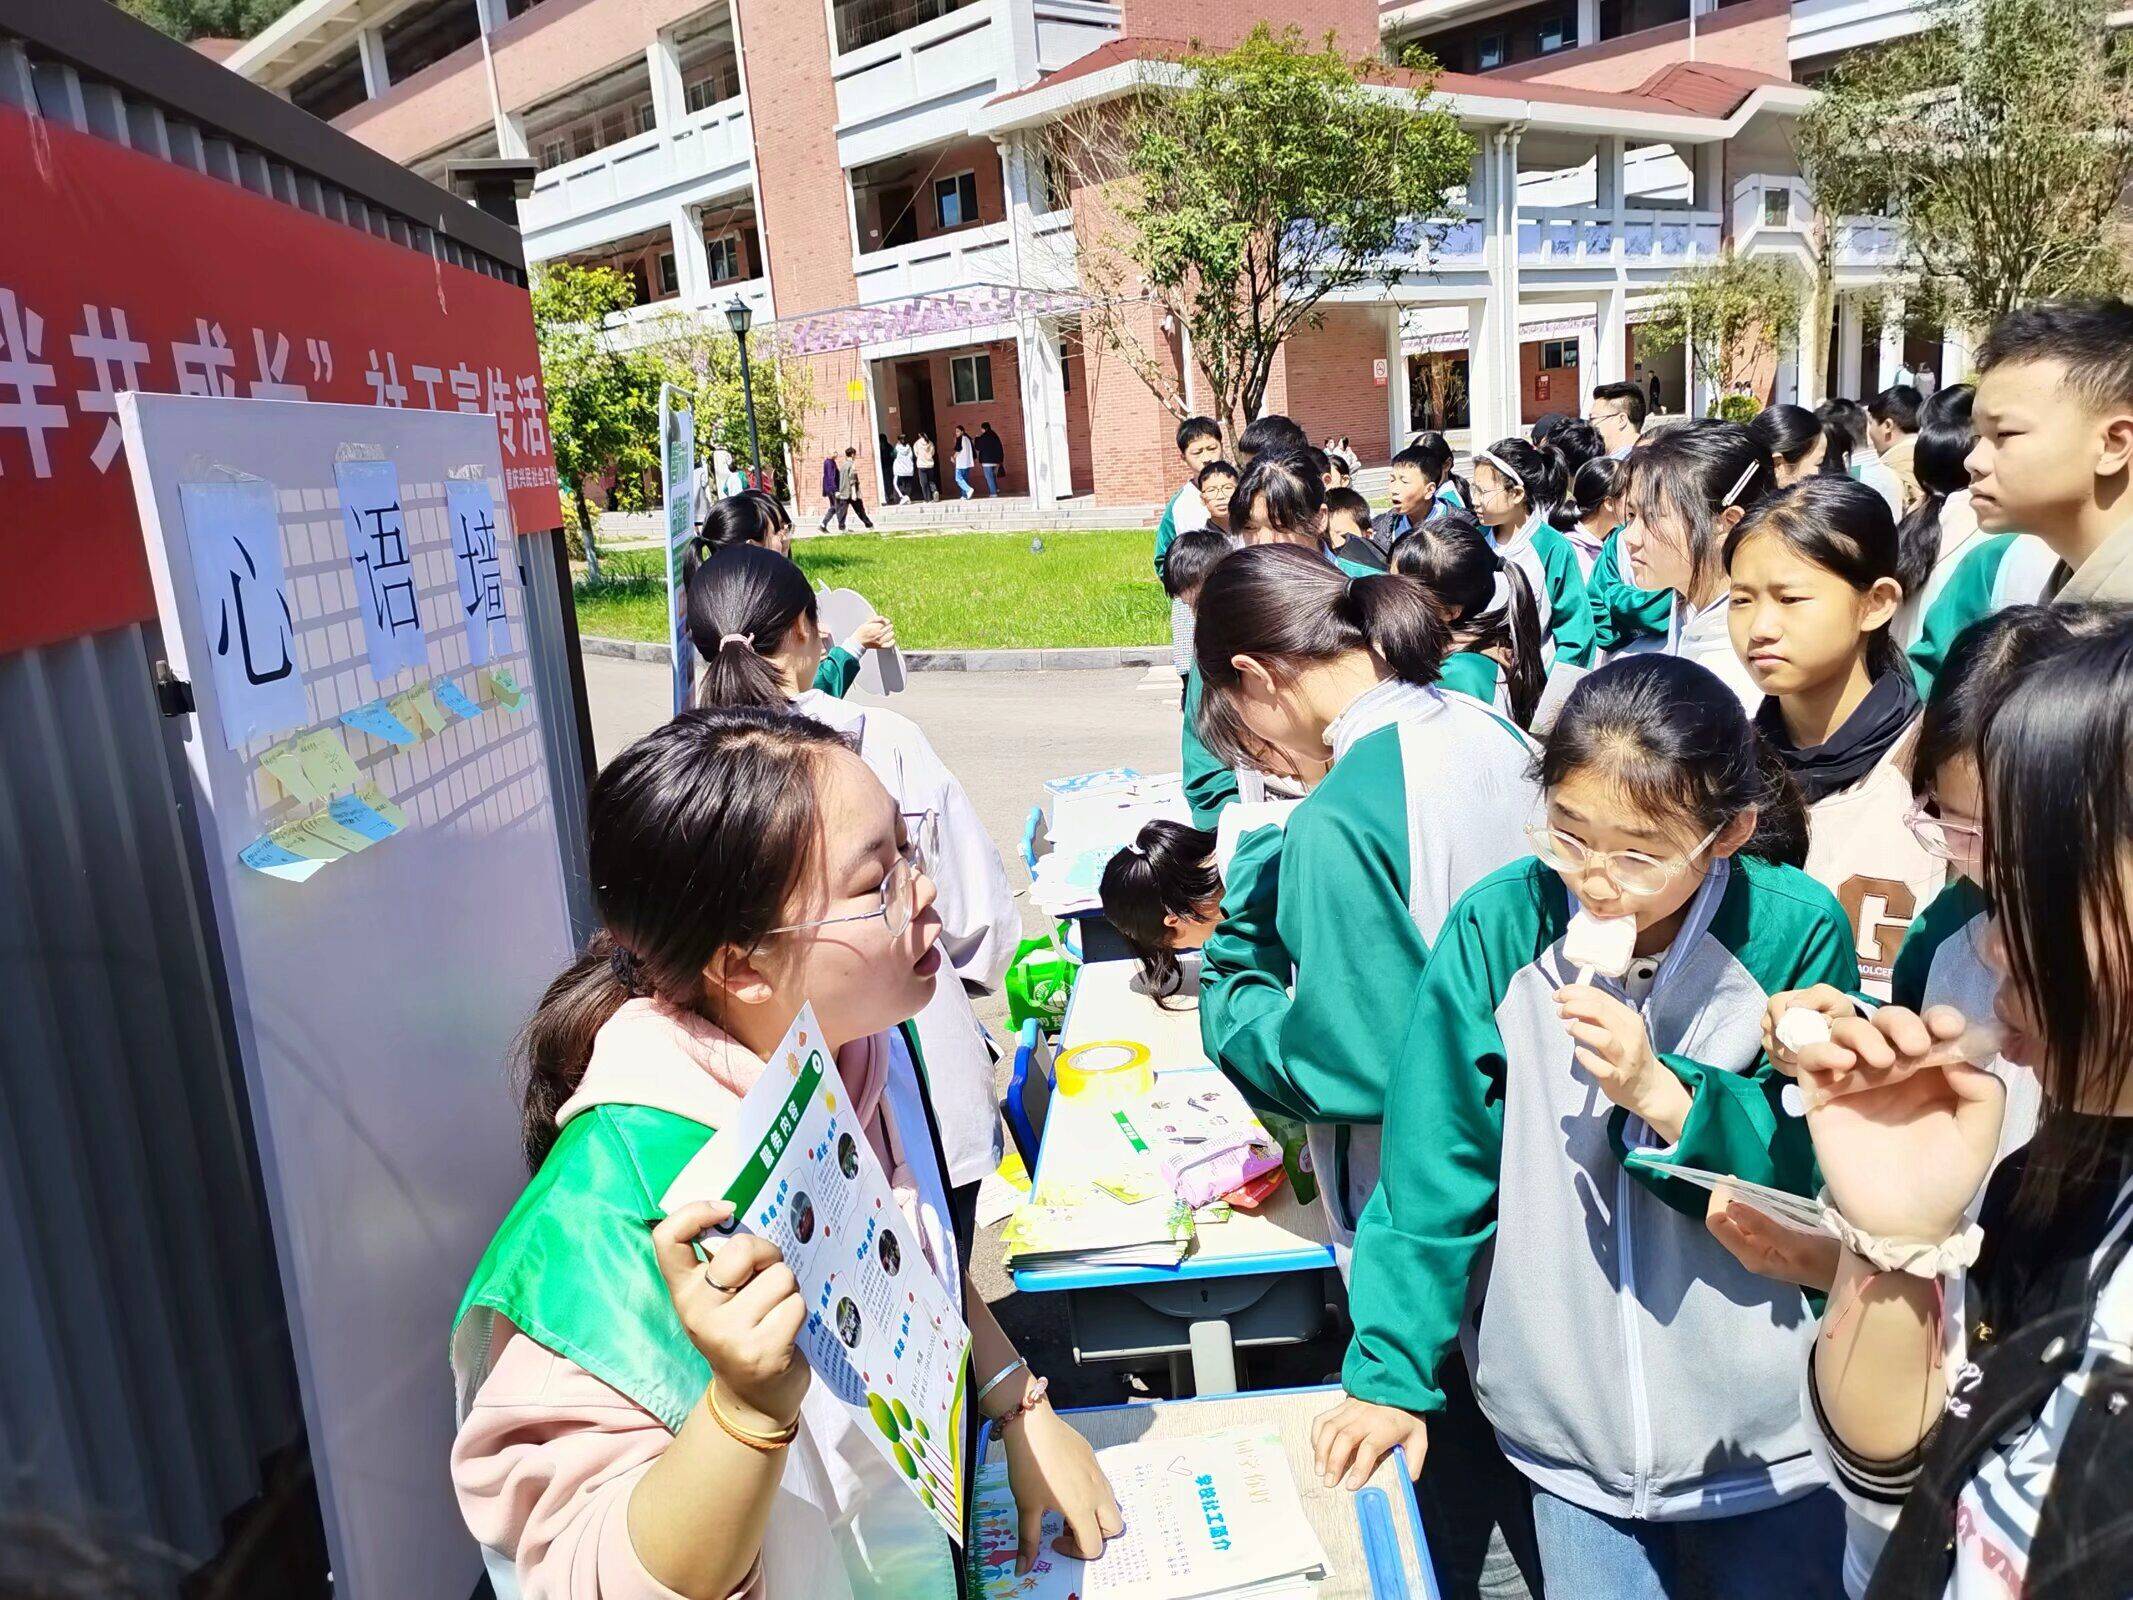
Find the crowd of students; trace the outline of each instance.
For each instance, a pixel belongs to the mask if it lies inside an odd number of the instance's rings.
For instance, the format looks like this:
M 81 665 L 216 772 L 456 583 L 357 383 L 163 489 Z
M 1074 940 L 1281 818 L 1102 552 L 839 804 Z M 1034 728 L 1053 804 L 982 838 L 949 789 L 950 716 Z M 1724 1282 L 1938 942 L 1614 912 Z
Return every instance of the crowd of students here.
M 1980 347 L 1976 385 L 1649 427 L 1641 387 L 1603 386 L 1590 415 L 1475 448 L 1465 473 L 1438 434 L 1393 457 L 1389 508 L 1373 517 L 1345 458 L 1282 417 L 1178 430 L 1185 479 L 1156 533 L 1155 569 L 1173 603 L 1189 823 L 1154 823 L 1103 874 L 1104 906 L 1166 997 L 1195 965 L 1205 1049 L 1261 1108 L 1302 1122 L 1353 1317 L 1338 1402 L 1313 1428 L 1323 1481 L 1356 1484 L 1402 1446 L 1445 1597 L 2120 1596 L 2133 1591 L 2124 1473 L 2133 1433 L 2133 792 L 2133 490 L 2133 306 L 2050 303 L 2010 315 Z M 967 1282 L 975 1182 L 998 1156 L 990 1055 L 967 998 L 998 983 L 1016 925 L 1003 871 L 960 787 L 909 720 L 840 698 L 885 622 L 833 647 L 771 499 L 744 493 L 714 507 L 687 579 L 699 705 L 617 757 L 590 793 L 591 883 L 604 931 L 546 995 L 523 1042 L 528 1187 L 477 1270 L 453 1337 L 461 1419 L 451 1476 L 502 1592 L 581 1597 L 951 1595 L 951 1550 L 908 1495 L 869 1493 L 880 1463 L 793 1348 L 807 1310 L 777 1252 L 702 1206 L 660 1220 L 658 1194 L 746 1092 L 803 1003 L 814 1005 L 852 1102 L 943 1285 L 960 1286 L 974 1334 L 970 1391 L 1004 1437 L 1027 1564 L 1047 1510 L 1091 1556 L 1122 1524 L 1104 1475 Z M 1629 921 L 1620 974 L 1574 959 L 1565 942 L 1589 917 Z M 1821 1200 L 1826 1229 L 1791 1227 L 1709 1173 Z

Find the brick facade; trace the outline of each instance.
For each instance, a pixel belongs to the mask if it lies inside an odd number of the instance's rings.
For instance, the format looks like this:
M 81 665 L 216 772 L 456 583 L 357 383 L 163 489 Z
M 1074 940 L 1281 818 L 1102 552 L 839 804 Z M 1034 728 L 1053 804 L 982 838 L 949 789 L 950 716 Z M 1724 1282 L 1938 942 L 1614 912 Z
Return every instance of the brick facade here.
M 1187 38 L 1213 51 L 1228 48 L 1243 39 L 1259 21 L 1265 21 L 1275 32 L 1293 24 L 1314 42 L 1332 31 L 1342 49 L 1351 56 L 1379 55 L 1378 7 L 1374 0 L 1257 0 L 1247 5 L 1232 1 L 1185 9 L 1172 0 L 1123 0 L 1124 33 L 1129 37 L 1173 39 Z
M 1321 327 L 1304 329 L 1289 340 L 1281 363 L 1285 371 L 1285 409 L 1315 442 L 1344 434 L 1365 464 L 1381 464 L 1391 458 L 1389 396 L 1392 373 L 1388 362 L 1384 385 L 1376 381 L 1374 363 L 1387 360 L 1386 315 L 1376 307 L 1343 305 L 1327 308 Z

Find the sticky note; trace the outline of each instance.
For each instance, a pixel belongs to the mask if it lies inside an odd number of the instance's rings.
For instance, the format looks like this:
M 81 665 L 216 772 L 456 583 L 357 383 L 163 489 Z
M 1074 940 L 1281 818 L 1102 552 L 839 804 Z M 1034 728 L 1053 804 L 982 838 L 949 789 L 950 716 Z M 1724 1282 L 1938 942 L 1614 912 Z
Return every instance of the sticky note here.
M 410 728 L 396 716 L 382 697 L 341 715 L 340 721 L 349 727 L 396 746 L 412 745 L 418 741 L 419 733 Z
M 439 704 L 430 685 L 424 684 L 409 693 L 409 702 L 419 713 L 432 733 L 441 733 L 450 725 L 451 719 Z
M 336 796 L 328 808 L 328 814 L 333 823 L 362 837 L 366 843 L 373 843 L 389 838 L 399 830 L 400 826 L 382 814 L 360 793 Z
M 291 851 L 276 843 L 272 837 L 263 837 L 241 852 L 239 858 L 242 863 L 267 875 L 301 883 L 327 863 L 323 860 L 308 858 Z
M 290 742 L 301 762 L 304 776 L 316 790 L 315 798 L 355 785 L 361 777 L 353 759 L 337 734 L 321 727 Z
M 306 859 L 322 863 L 340 859 L 347 851 L 318 837 L 307 828 L 305 819 L 283 824 L 267 836 L 269 841 L 284 851 Z
M 323 810 L 308 815 L 301 824 L 306 833 L 325 844 L 336 848 L 343 854 L 354 854 L 366 849 L 376 841 L 370 835 L 343 824 L 328 812 Z
M 419 705 L 415 703 L 416 690 L 408 690 L 391 697 L 387 704 L 390 711 L 411 733 L 415 741 L 427 738 L 432 731 Z
M 447 680 L 438 680 L 431 687 L 437 701 L 449 712 L 460 719 L 471 720 L 482 714 L 480 708 L 456 685 Z
M 323 798 L 323 791 L 305 770 L 297 740 L 281 742 L 261 755 L 260 764 L 292 798 L 305 803 L 315 802 Z
M 408 825 L 406 812 L 372 783 L 364 783 L 355 792 L 355 796 L 392 827 L 396 831 L 405 829 Z
M 487 675 L 488 681 L 494 686 L 500 702 L 508 710 L 516 711 L 520 708 L 525 692 L 509 669 L 498 667 L 490 670 Z

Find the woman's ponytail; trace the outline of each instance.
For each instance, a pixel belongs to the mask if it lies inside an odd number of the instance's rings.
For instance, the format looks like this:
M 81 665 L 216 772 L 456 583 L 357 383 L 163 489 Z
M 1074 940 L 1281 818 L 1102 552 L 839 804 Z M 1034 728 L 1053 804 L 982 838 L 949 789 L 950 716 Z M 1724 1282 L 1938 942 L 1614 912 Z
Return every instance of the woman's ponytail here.
M 1809 815 L 1804 796 L 1791 772 L 1777 752 L 1757 733 L 1755 737 L 1754 761 L 1761 787 L 1756 828 L 1741 852 L 1777 864 L 1804 868 L 1808 851 L 1810 832 Z
M 1455 649 L 1502 653 L 1511 717 L 1528 727 L 1545 685 L 1538 603 L 1526 574 L 1515 562 L 1507 562 L 1496 552 L 1481 524 L 1470 513 L 1448 510 L 1401 536 L 1391 551 L 1391 570 L 1418 582 L 1449 630 L 1445 652 Z
M 707 655 L 699 646 L 699 654 L 706 656 L 696 683 L 693 704 L 697 708 L 749 706 L 778 711 L 789 706 L 792 698 L 773 669 L 747 634 L 726 634 Z
M 1349 612 L 1359 633 L 1401 680 L 1415 684 L 1436 683 L 1452 644 L 1449 628 L 1421 585 L 1401 575 L 1386 573 L 1350 578 L 1339 604 Z
M 818 614 L 814 589 L 792 561 L 760 545 L 743 543 L 719 547 L 690 576 L 687 587 L 687 623 L 692 643 L 704 664 L 693 701 L 698 708 L 751 706 L 772 710 L 786 710 L 792 697 L 765 657 L 775 651 L 801 616 L 813 624 Z
M 1213 861 L 1217 835 L 1167 818 L 1145 823 L 1134 843 L 1117 852 L 1106 865 L 1098 886 L 1103 911 L 1139 960 L 1144 989 L 1166 1010 L 1179 985 L 1180 969 L 1168 918 L 1198 919 L 1222 896 L 1223 883 Z
M 522 1101 L 522 1145 L 530 1170 L 537 1170 L 557 1138 L 556 1114 L 577 1089 L 590 1062 L 595 1035 L 633 994 L 623 973 L 634 960 L 601 929 L 572 963 L 551 982 L 518 1040 Z
M 1505 622 L 1508 634 L 1508 661 L 1504 669 L 1512 718 L 1520 727 L 1530 728 L 1546 684 L 1542 633 L 1537 602 L 1527 572 L 1516 562 L 1499 562 L 1507 593 Z

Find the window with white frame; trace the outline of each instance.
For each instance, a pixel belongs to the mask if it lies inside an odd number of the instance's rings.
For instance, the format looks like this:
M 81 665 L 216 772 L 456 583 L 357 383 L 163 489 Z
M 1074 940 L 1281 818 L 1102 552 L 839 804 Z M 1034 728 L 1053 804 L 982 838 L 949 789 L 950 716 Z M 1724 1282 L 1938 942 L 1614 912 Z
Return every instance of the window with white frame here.
M 560 165 L 571 158 L 569 143 L 564 139 L 559 138 L 542 142 L 540 147 L 538 159 L 540 167 L 544 170 Z
M 654 102 L 648 98 L 638 103 L 636 108 L 635 131 L 641 133 L 653 131 L 656 126 L 656 112 Z
M 680 294 L 680 287 L 677 258 L 672 251 L 660 253 L 658 260 L 659 276 L 659 288 L 661 296 L 671 296 Z
M 1789 222 L 1790 191 L 1781 187 L 1768 187 L 1763 190 L 1763 224 L 1770 227 L 1786 227 Z
M 1538 22 L 1536 29 L 1536 44 L 1539 54 L 1549 54 L 1568 48 L 1576 43 L 1573 17 L 1563 14 L 1558 14 Z
M 733 234 L 706 241 L 711 282 L 716 283 L 739 280 L 743 275 L 739 238 Z
M 962 405 L 990 403 L 994 398 L 992 374 L 989 354 L 980 353 L 952 358 L 950 372 L 953 404 Z
M 946 230 L 970 225 L 978 220 L 978 196 L 975 172 L 964 172 L 953 176 L 936 179 L 933 185 L 933 193 L 937 227 Z
M 1505 35 L 1498 33 L 1481 37 L 1475 44 L 1475 70 L 1482 73 L 1504 65 L 1507 53 Z
M 1561 370 L 1575 368 L 1578 364 L 1578 342 L 1574 338 L 1542 341 L 1540 365 L 1541 370 Z

